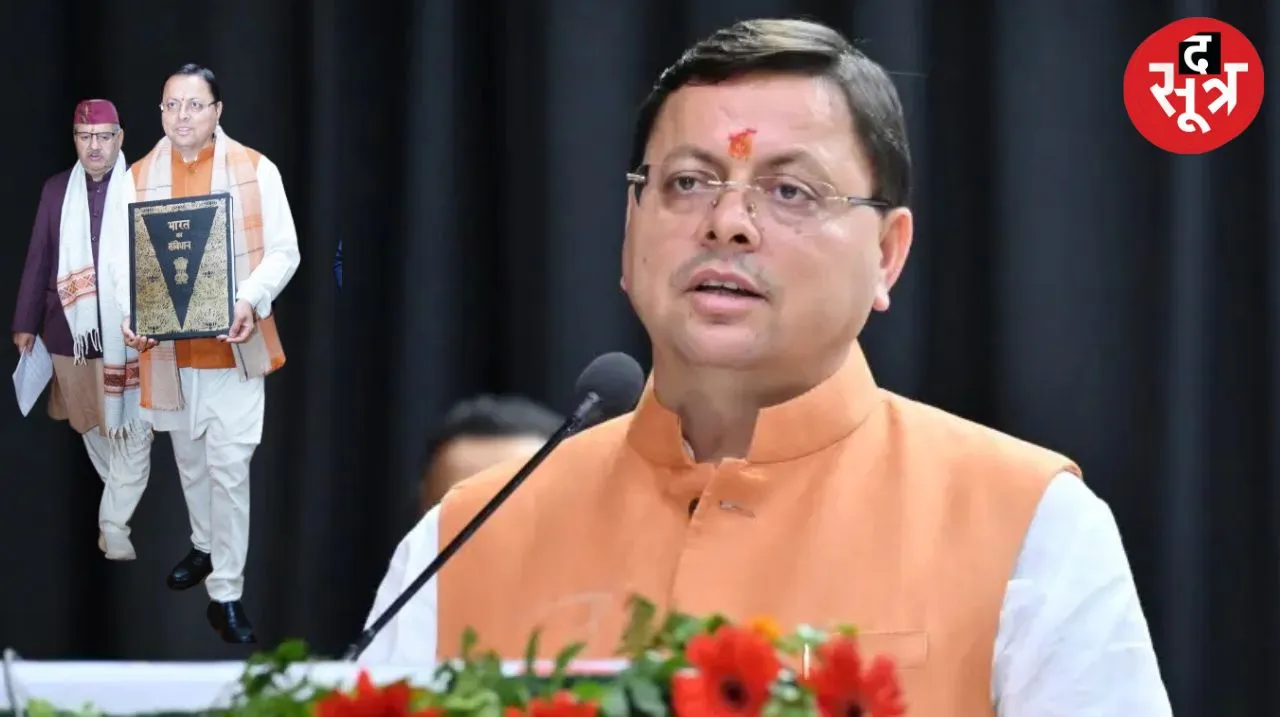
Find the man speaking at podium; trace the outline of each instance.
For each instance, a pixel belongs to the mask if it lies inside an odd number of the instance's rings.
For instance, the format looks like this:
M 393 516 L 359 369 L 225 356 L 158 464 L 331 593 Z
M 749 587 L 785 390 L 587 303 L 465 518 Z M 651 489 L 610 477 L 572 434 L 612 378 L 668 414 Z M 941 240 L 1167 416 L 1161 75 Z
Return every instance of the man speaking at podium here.
M 734 619 L 770 615 L 784 627 L 854 623 L 869 651 L 897 659 L 910 713 L 935 717 L 1171 714 L 1116 523 L 1069 458 L 879 389 L 857 341 L 871 310 L 885 311 L 912 244 L 913 222 L 908 203 L 910 163 L 902 106 L 887 73 L 828 27 L 801 21 L 759 20 L 734 24 L 695 46 L 662 75 L 639 113 L 629 183 L 621 284 L 653 342 L 653 373 L 635 411 L 564 441 L 373 643 L 364 659 L 408 664 L 458 655 L 463 628 L 474 627 L 483 645 L 516 659 L 536 626 L 546 656 L 568 642 L 585 641 L 587 657 L 608 657 L 617 644 L 631 593 L 692 613 L 722 612 Z M 507 463 L 460 483 L 399 545 L 375 600 L 372 621 L 519 468 Z

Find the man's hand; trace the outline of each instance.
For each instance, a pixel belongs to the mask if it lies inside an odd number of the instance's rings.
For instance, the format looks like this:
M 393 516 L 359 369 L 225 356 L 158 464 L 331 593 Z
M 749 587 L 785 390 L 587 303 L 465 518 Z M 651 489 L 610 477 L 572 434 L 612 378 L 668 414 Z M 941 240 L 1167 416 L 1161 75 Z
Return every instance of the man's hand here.
M 34 346 L 35 335 L 31 333 L 19 332 L 13 333 L 13 342 L 21 354 L 30 352 Z
M 235 303 L 233 321 L 229 333 L 217 336 L 219 340 L 229 343 L 244 343 L 252 337 L 256 327 L 254 313 L 252 307 L 247 301 L 240 300 Z
M 122 323 L 121 328 L 125 343 L 130 347 L 141 353 L 146 351 L 158 345 L 158 342 L 148 337 L 141 337 L 134 334 L 129 325 L 129 320 L 125 319 Z

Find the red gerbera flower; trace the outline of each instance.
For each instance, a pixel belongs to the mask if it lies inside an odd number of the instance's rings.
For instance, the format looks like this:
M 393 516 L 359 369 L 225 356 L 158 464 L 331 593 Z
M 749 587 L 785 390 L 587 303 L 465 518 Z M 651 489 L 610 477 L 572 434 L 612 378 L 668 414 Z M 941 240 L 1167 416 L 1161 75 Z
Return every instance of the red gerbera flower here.
M 506 717 L 597 717 L 598 711 L 598 705 L 591 702 L 579 702 L 572 693 L 565 691 L 558 691 L 551 699 L 541 698 L 533 698 L 525 711 L 515 707 L 508 707 L 505 711 Z
M 778 676 L 781 665 L 776 653 L 767 639 L 756 631 L 726 624 L 710 635 L 699 635 L 690 640 L 685 655 L 697 673 L 677 675 L 672 684 L 674 711 L 681 717 L 731 717 L 760 714 L 769 697 L 770 686 Z
M 828 641 L 817 650 L 817 665 L 805 681 L 815 694 L 822 717 L 898 717 L 906 713 L 894 663 L 884 656 L 877 656 L 865 673 L 862 668 L 862 660 L 854 637 L 840 636 Z
M 412 689 L 407 682 L 402 681 L 380 688 L 374 685 L 367 672 L 362 670 L 358 677 L 354 693 L 334 692 L 317 702 L 315 708 L 317 717 L 441 717 L 442 711 L 437 708 L 430 708 L 422 710 L 411 711 Z

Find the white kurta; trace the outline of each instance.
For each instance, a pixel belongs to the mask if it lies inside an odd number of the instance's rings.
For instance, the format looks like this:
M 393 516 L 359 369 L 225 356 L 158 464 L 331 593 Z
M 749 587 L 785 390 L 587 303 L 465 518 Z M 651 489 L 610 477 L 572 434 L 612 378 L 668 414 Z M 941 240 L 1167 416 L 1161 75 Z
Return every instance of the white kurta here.
M 213 571 L 204 583 L 211 599 L 220 602 L 239 600 L 243 590 L 243 574 L 248 552 L 250 512 L 250 462 L 262 435 L 265 407 L 264 377 L 245 378 L 238 369 L 206 369 L 180 368 L 179 372 L 184 408 L 175 411 L 141 410 L 144 419 L 171 437 L 192 528 L 191 540 L 194 548 L 212 554 Z M 259 318 L 270 316 L 273 303 L 295 273 L 300 261 L 297 232 L 279 169 L 264 155 L 259 158 L 256 173 L 260 192 L 264 250 L 262 260 L 249 277 L 239 279 L 236 300 L 249 302 Z M 118 296 L 128 297 L 128 275 L 112 271 Z M 131 307 L 121 308 L 127 319 Z
M 1050 482 L 1031 524 L 1004 598 L 994 650 L 991 693 L 999 717 L 1063 717 L 1083 715 L 1122 715 L 1126 717 L 1169 717 L 1172 712 L 1117 525 L 1107 505 L 1076 476 L 1065 472 Z M 371 644 L 360 660 L 363 664 L 427 665 L 435 663 L 437 639 L 437 581 L 432 579 Z M 400 542 L 377 593 L 365 627 L 377 618 L 436 556 L 439 550 L 439 510 L 436 506 Z

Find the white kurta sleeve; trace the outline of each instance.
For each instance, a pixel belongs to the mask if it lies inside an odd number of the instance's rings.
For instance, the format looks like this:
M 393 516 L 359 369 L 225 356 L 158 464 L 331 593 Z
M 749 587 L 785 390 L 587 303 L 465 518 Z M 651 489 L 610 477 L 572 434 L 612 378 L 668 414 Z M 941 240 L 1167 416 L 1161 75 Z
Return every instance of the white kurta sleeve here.
M 1109 508 L 1075 475 L 1064 473 L 1054 478 L 1044 495 L 1028 532 L 1004 600 L 995 649 L 992 692 L 999 717 L 1080 717 L 1084 716 L 1171 717 L 1172 711 L 1116 522 Z
M 434 664 L 436 657 L 437 635 L 437 579 L 433 577 L 379 634 L 363 654 L 360 662 L 370 664 L 421 665 Z M 387 571 L 377 591 L 365 628 L 372 624 L 437 555 L 439 550 L 439 525 L 440 507 L 436 506 L 430 510 L 402 540 L 396 548 Z
M 271 314 L 273 302 L 294 275 L 300 263 L 300 254 L 296 229 L 287 196 L 279 170 L 266 156 L 261 156 L 257 168 L 257 174 L 261 200 L 264 252 L 261 261 L 250 276 L 239 282 L 236 298 L 252 305 L 257 316 L 263 319 Z

